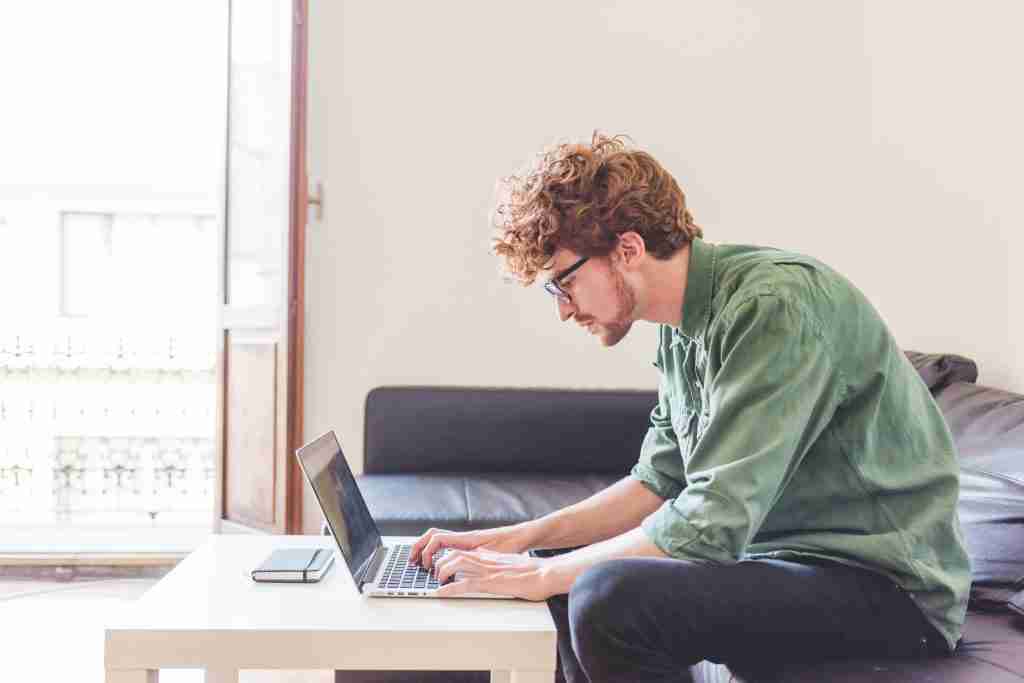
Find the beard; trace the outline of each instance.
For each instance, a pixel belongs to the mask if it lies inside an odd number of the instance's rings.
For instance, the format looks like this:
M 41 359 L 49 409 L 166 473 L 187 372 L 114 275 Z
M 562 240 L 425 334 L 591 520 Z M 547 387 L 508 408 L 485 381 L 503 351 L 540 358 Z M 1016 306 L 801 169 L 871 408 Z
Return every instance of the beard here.
M 609 347 L 616 345 L 628 334 L 634 321 L 633 316 L 636 304 L 635 294 L 620 272 L 613 269 L 613 283 L 616 301 L 616 308 L 613 320 L 607 323 L 594 321 L 600 326 L 600 340 L 604 346 Z

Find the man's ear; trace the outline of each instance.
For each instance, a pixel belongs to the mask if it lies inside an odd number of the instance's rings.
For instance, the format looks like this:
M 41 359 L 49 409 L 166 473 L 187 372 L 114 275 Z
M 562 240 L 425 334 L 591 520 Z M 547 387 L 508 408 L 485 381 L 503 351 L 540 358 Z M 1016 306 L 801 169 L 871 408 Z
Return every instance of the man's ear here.
M 616 250 L 623 265 L 627 267 L 632 267 L 638 264 L 646 252 L 645 244 L 641 236 L 636 231 L 628 231 L 620 235 Z

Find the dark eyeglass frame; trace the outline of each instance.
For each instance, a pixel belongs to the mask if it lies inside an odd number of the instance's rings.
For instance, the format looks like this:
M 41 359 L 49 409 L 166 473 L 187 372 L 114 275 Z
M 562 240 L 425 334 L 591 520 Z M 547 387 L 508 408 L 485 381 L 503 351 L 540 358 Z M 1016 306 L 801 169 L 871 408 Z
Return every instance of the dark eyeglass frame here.
M 566 269 L 545 282 L 543 286 L 545 291 L 557 299 L 568 303 L 572 302 L 571 295 L 562 288 L 559 282 L 580 268 L 591 257 L 582 257 L 577 261 Z

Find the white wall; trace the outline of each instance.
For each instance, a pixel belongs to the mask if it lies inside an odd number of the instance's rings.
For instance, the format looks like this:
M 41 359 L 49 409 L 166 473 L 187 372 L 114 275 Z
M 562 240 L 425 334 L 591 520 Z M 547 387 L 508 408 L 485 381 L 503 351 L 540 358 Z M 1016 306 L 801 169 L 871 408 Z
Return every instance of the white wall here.
M 655 388 L 654 326 L 641 322 L 624 342 L 609 351 L 574 326 L 557 324 L 554 307 L 537 287 L 529 290 L 501 281 L 487 220 L 497 177 L 514 171 L 549 142 L 588 137 L 594 129 L 627 134 L 674 172 L 708 241 L 780 246 L 814 255 L 848 275 L 873 301 L 905 348 L 963 353 L 979 361 L 982 382 L 1024 392 L 1024 358 L 1013 340 L 1024 337 L 1024 274 L 1010 264 L 1024 252 L 1024 206 L 1020 201 L 1024 100 L 1019 83 L 1024 47 L 1014 34 L 1024 22 L 1024 4 L 1011 2 L 949 3 L 678 2 L 382 3 L 312 0 L 310 8 L 309 156 L 311 177 L 325 179 L 326 214 L 308 230 L 305 436 L 336 428 L 355 471 L 362 467 L 362 403 L 370 387 L 393 384 Z M 321 518 L 311 495 L 306 495 L 306 526 L 313 531 Z

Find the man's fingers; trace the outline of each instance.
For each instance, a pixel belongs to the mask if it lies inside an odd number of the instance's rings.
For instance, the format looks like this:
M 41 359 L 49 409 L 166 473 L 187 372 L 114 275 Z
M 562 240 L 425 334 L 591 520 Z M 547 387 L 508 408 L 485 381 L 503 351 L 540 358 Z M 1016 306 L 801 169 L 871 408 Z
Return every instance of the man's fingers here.
M 439 559 L 435 567 L 434 572 L 439 582 L 443 582 L 452 574 L 456 571 L 456 568 L 462 566 L 462 561 L 465 556 L 462 551 L 455 550 L 451 550 Z
M 503 563 L 483 559 L 476 555 L 475 551 L 455 551 L 450 553 L 438 562 L 435 573 L 438 581 L 443 582 L 453 575 L 464 574 L 478 575 L 482 572 L 503 569 Z
M 454 597 L 461 594 L 472 592 L 479 592 L 479 580 L 471 578 L 464 578 L 442 586 L 436 591 L 436 595 L 443 597 Z
M 440 543 L 439 534 L 433 534 L 420 553 L 419 562 L 424 568 L 430 569 L 432 562 L 432 557 Z
M 438 562 L 435 570 L 435 574 L 438 581 L 443 583 L 457 571 L 464 570 L 468 557 L 459 551 L 451 551 Z
M 431 538 L 438 533 L 437 529 L 432 528 L 427 530 L 420 538 L 415 541 L 410 550 L 410 560 L 414 563 L 420 564 L 422 551 Z
M 449 542 L 449 538 L 447 534 L 438 533 L 431 537 L 422 554 L 422 566 L 427 569 L 431 568 L 433 564 L 433 556 L 444 546 L 448 546 Z
M 455 571 L 495 570 L 523 564 L 525 559 L 518 555 L 512 555 L 477 549 L 471 550 L 463 550 L 453 549 L 437 561 L 434 571 L 438 579 L 442 581 Z

